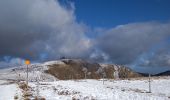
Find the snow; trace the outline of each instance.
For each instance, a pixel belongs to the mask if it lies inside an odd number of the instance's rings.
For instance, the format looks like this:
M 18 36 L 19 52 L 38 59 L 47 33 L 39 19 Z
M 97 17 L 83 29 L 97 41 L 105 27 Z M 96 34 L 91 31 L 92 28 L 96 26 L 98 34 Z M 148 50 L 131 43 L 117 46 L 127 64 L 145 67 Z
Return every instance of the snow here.
M 56 79 L 55 77 L 44 72 L 47 68 L 48 67 L 42 64 L 35 64 L 37 65 L 33 64 L 35 65 L 30 65 L 29 69 L 28 67 L 29 76 L 28 74 L 29 81 L 35 81 L 38 76 L 40 80 L 43 81 L 55 81 Z M 25 71 L 27 71 L 27 67 L 26 66 L 22 66 L 20 67 L 16 67 L 12 68 L 2 69 L 0 71 L 0 79 L 2 80 L 6 79 L 7 80 L 17 80 L 15 79 L 21 80 L 25 80 L 27 76 L 27 72 Z
M 47 66 L 48 65 L 59 64 L 63 64 L 65 63 L 60 60 L 55 60 L 57 61 L 49 61 L 44 63 L 43 65 Z
M 151 83 L 151 89 L 152 93 L 159 95 L 161 95 L 170 96 L 170 78 L 166 79 L 163 79 L 159 80 L 161 79 L 156 80 L 152 80 Z M 145 87 L 148 87 L 148 80 L 141 80 L 143 81 L 139 80 L 133 80 L 131 81 L 125 80 L 122 82 L 117 82 L 113 83 L 116 85 L 114 86 L 120 86 L 120 85 L 124 87 L 124 88 L 139 89 L 144 91 L 148 91 L 148 88 Z
M 33 97 L 37 95 L 37 91 L 36 93 L 37 87 L 36 79 L 37 77 L 40 81 L 39 90 L 39 95 L 43 97 L 47 100 L 70 100 L 74 99 L 85 100 L 90 100 L 94 99 L 101 100 L 170 100 L 170 77 L 160 77 L 152 78 L 151 81 L 151 93 L 147 93 L 148 91 L 148 79 L 146 78 L 142 78 L 126 80 L 105 80 L 103 85 L 103 81 L 102 79 L 98 80 L 93 79 L 81 80 L 57 80 L 52 76 L 48 74 L 44 73 L 44 71 L 47 67 L 46 65 L 53 63 L 61 63 L 59 62 L 49 62 L 45 64 L 41 64 L 34 66 L 32 66 L 32 69 L 29 69 L 29 86 L 32 88 L 31 91 L 33 93 Z M 14 100 L 14 96 L 17 95 L 19 96 L 19 100 L 23 100 L 21 91 L 16 83 L 12 83 L 8 80 L 19 80 L 17 79 L 25 80 L 26 78 L 26 67 L 22 66 L 24 67 L 18 68 L 12 68 L 0 70 L 0 90 L 3 92 L 0 92 L 0 100 Z M 15 69 L 17 70 L 12 70 Z M 20 78 L 19 76 L 20 73 Z
M 114 81 L 108 80 L 103 83 L 102 80 L 79 80 L 75 81 L 71 80 L 67 81 L 45 82 L 41 82 L 42 85 L 40 85 L 40 95 L 46 98 L 46 100 L 72 100 L 72 98 L 74 98 L 82 100 L 89 100 L 93 99 L 102 100 L 169 100 L 170 94 L 170 78 L 166 79 L 162 79 L 154 80 L 152 82 L 152 93 L 147 93 L 148 91 L 148 84 L 146 80 L 119 80 L 112 82 Z M 35 88 L 35 84 L 37 83 L 31 83 L 30 85 Z
M 3 80 L 0 80 L 0 91 L 1 89 L 0 96 L 0 100 L 14 100 L 14 95 L 15 97 L 17 93 L 18 95 L 20 91 L 19 92 L 18 88 L 16 84 L 8 84 L 8 82 Z
M 152 79 L 151 84 L 152 88 L 152 93 L 147 93 L 148 91 L 148 81 L 145 79 L 135 80 L 137 79 L 129 80 L 105 80 L 103 85 L 103 80 L 96 80 L 92 79 L 82 80 L 65 80 L 67 81 L 62 80 L 51 82 L 40 82 L 39 89 L 39 95 L 42 97 L 46 98 L 46 100 L 72 100 L 73 98 L 83 100 L 89 100 L 93 99 L 102 100 L 170 100 L 170 77 L 165 77 L 167 78 Z M 15 95 L 20 93 L 21 90 L 18 90 L 18 88 L 17 84 L 13 83 L 14 84 L 4 84 L 8 81 L 0 80 L 0 90 L 4 92 L 0 92 L 0 100 L 13 100 L 13 99 Z M 29 85 L 32 89 L 31 93 L 32 92 L 35 97 L 37 94 L 36 89 L 37 91 L 37 86 L 36 88 L 37 83 L 35 82 L 29 82 Z

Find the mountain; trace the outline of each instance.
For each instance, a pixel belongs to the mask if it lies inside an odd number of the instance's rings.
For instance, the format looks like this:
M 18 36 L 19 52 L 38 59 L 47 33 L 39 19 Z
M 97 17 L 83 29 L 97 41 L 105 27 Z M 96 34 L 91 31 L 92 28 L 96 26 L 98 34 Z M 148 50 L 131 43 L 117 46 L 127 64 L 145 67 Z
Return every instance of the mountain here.
M 170 74 L 170 70 L 168 71 L 167 71 L 154 75 L 157 76 L 169 76 Z
M 78 79 L 82 79 L 86 78 L 91 79 L 110 78 L 110 79 L 127 78 L 138 77 L 142 76 L 142 75 L 133 71 L 127 67 L 123 66 L 124 65 L 108 64 L 104 64 L 94 63 L 79 59 L 63 59 L 55 61 L 50 61 L 39 64 L 32 64 L 28 66 L 29 81 L 36 81 L 37 79 L 43 81 L 52 81 L 57 80 Z M 3 69 L 0 70 L 0 79 L 16 80 L 24 80 L 26 79 L 27 71 L 27 66 L 24 65 L 22 66 L 15 67 Z
M 42 81 L 53 81 L 57 79 L 53 76 L 44 72 L 44 70 L 46 70 L 49 68 L 43 64 L 32 64 L 28 66 L 28 80 L 31 81 L 36 81 L 38 79 Z M 27 66 L 25 65 L 21 66 L 14 67 L 2 69 L 0 71 L 0 80 L 26 80 L 27 74 Z
M 156 74 L 151 74 L 151 76 L 169 76 L 170 74 L 170 70 Z M 150 75 L 148 73 L 144 73 L 136 72 L 139 74 L 145 77 L 148 77 Z
M 130 69 L 129 68 L 122 65 L 106 64 L 93 63 L 79 59 L 62 59 L 60 63 L 54 63 L 46 64 L 49 68 L 49 69 L 45 71 L 45 72 L 54 76 L 58 78 L 59 79 L 63 80 L 68 79 L 82 79 L 87 78 L 92 79 L 109 78 L 113 79 L 114 78 L 129 78 L 142 76 L 142 75 L 135 72 Z

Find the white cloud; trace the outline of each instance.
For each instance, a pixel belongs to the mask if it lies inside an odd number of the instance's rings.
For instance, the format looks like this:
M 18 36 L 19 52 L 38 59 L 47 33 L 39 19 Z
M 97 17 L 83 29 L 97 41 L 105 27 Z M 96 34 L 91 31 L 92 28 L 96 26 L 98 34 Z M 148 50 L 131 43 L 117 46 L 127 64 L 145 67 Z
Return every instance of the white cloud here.
M 81 58 L 92 59 L 96 61 L 107 61 L 119 64 L 128 64 L 135 63 L 136 59 L 140 58 L 143 53 L 148 53 L 154 46 L 159 44 L 162 41 L 166 40 L 167 37 L 170 37 L 170 23 L 150 22 L 136 23 L 132 23 L 124 25 L 120 25 L 114 28 L 108 29 L 101 28 L 95 29 L 91 32 L 97 34 L 97 38 L 90 39 L 86 36 L 86 32 L 89 31 L 86 25 L 77 22 L 74 12 L 75 9 L 72 3 L 69 9 L 63 6 L 56 0 L 0 0 L 0 53 L 1 57 L 9 55 L 15 58 L 31 58 L 32 60 L 36 60 L 41 58 L 50 59 L 55 59 L 62 56 L 77 58 Z M 165 57 L 161 60 L 166 53 L 158 53 L 159 49 L 157 49 L 153 55 L 154 61 L 147 59 L 143 59 L 147 61 L 147 65 L 152 64 L 158 65 L 163 62 L 167 62 L 166 65 L 169 64 L 169 58 Z M 165 48 L 162 52 L 169 53 L 169 48 L 165 47 Z M 1 62 L 2 66 L 7 63 Z M 160 61 L 160 63 L 155 63 Z M 159 58 L 161 59 L 154 59 Z
M 60 56 L 85 57 L 86 57 L 90 47 L 91 47 L 91 40 L 86 37 L 85 35 L 86 29 L 83 24 L 80 24 L 76 22 L 76 18 L 74 14 L 74 9 L 75 9 L 72 4 L 71 4 L 73 8 L 68 9 L 65 7 L 61 6 L 59 2 L 55 0 L 1 0 L 0 3 L 0 16 L 1 14 L 0 21 L 1 21 L 0 26 L 0 54 L 1 56 L 10 55 L 14 57 L 30 58 L 36 60 L 37 60 L 40 54 L 43 53 L 48 53 L 49 57 L 52 57 L 49 59 L 54 59 Z
M 98 48 L 106 54 L 110 56 L 110 60 L 115 63 L 122 64 L 132 64 L 136 63 L 135 61 L 140 58 L 141 55 L 145 53 L 150 56 L 149 52 L 153 50 L 150 49 L 154 49 L 153 51 L 155 52 L 159 50 L 155 48 L 160 42 L 165 41 L 165 43 L 161 45 L 163 45 L 168 42 L 166 40 L 169 36 L 170 38 L 170 23 L 149 22 L 144 22 L 142 23 L 132 23 L 124 25 L 120 25 L 114 28 L 110 29 L 109 29 L 102 34 L 96 41 L 96 47 Z M 166 48 L 161 52 L 169 52 L 169 50 L 167 47 L 163 47 Z M 159 55 L 158 53 L 154 53 L 154 55 Z

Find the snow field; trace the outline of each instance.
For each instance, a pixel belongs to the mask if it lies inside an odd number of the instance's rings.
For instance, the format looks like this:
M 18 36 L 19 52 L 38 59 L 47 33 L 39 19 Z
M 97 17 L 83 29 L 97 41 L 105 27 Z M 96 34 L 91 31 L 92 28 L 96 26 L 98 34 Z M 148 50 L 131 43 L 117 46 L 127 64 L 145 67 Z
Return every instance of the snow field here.
M 142 80 L 144 79 L 138 80 L 106 80 L 103 85 L 103 81 L 101 80 L 88 79 L 86 80 L 62 80 L 51 82 L 40 82 L 39 87 L 39 95 L 42 97 L 46 98 L 46 100 L 70 100 L 74 99 L 85 100 L 170 100 L 170 77 L 166 77 L 168 78 L 152 79 L 151 83 L 151 87 L 152 93 L 147 93 L 148 91 L 148 80 Z M 0 91 L 1 89 L 0 96 L 0 100 L 14 100 L 14 96 L 18 95 L 19 99 L 17 100 L 22 100 L 22 90 L 17 87 L 19 86 L 15 83 L 10 83 L 9 81 L 1 80 L 0 81 Z M 36 89 L 37 91 L 37 83 L 35 82 L 29 82 L 29 86 L 32 88 L 31 91 L 33 93 L 33 97 L 37 95 Z
M 105 81 L 105 83 L 103 86 L 103 82 L 100 80 L 86 80 L 70 81 L 72 80 L 66 81 L 46 82 L 42 82 L 40 83 L 45 85 L 40 85 L 40 95 L 44 97 L 48 100 L 72 100 L 73 98 L 83 100 L 89 100 L 93 99 L 102 100 L 170 100 L 170 98 L 168 98 L 170 95 L 170 79 L 167 80 L 163 79 L 159 79 L 161 80 L 156 80 L 152 81 L 152 93 L 147 93 L 148 91 L 148 84 L 146 80 L 138 80 L 134 81 L 130 80 L 120 80 L 112 82 L 113 81 Z M 31 83 L 31 87 L 35 87 L 35 83 Z M 159 85 L 161 86 L 156 86 Z
M 7 81 L 3 80 L 0 80 L 0 100 L 14 100 L 14 96 L 18 96 L 16 97 L 20 98 L 22 93 L 21 93 L 20 89 L 19 89 L 17 84 L 14 83 L 12 84 Z

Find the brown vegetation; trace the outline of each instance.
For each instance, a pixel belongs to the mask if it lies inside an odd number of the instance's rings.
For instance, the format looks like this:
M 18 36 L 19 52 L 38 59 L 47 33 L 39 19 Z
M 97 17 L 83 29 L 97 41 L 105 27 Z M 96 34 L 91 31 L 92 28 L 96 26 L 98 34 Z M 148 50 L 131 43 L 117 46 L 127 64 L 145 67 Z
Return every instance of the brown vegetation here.
M 66 60 L 61 60 L 65 63 L 63 64 L 57 64 L 49 65 L 49 69 L 45 71 L 45 72 L 50 74 L 61 80 L 74 79 L 83 79 L 85 78 L 85 74 L 82 69 L 85 68 L 87 68 L 86 78 L 91 79 L 98 79 L 102 78 L 105 73 L 105 76 L 103 77 L 107 78 L 114 79 L 114 75 L 113 74 L 115 70 L 114 67 L 114 65 L 108 65 L 104 67 L 101 66 L 97 63 L 91 63 L 81 60 L 76 60 L 68 59 Z M 119 73 L 119 78 L 129 78 L 142 76 L 139 74 L 134 72 L 128 68 L 126 67 L 122 66 L 118 69 Z M 101 69 L 101 71 L 98 70 Z
M 143 75 L 137 74 L 139 73 L 134 72 L 131 70 L 123 66 L 121 66 L 123 67 L 119 69 L 119 77 L 122 78 L 128 78 L 141 77 Z
M 32 100 L 47 100 L 45 98 L 41 97 L 36 97 Z
M 20 82 L 19 84 L 19 88 L 23 90 L 26 90 L 28 86 L 27 85 L 25 82 Z
M 15 97 L 14 95 L 14 100 L 17 100 L 18 98 L 17 94 Z

